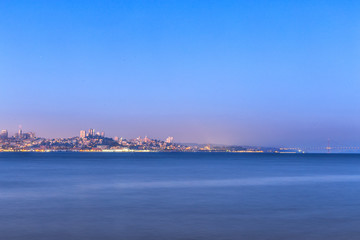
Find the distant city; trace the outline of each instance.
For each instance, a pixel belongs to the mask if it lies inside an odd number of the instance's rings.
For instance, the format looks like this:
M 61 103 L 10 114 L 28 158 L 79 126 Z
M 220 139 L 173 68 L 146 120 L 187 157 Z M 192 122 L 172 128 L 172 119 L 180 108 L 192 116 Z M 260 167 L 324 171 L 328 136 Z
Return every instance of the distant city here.
M 260 153 L 271 152 L 275 153 L 282 152 L 298 152 L 291 150 L 289 151 L 276 148 L 250 147 L 242 146 L 222 146 L 206 144 L 182 144 L 174 142 L 174 138 L 170 136 L 163 140 L 150 138 L 146 136 L 132 139 L 127 139 L 120 137 L 115 137 L 111 138 L 106 136 L 104 131 L 96 131 L 92 128 L 87 131 L 85 130 L 81 130 L 78 136 L 67 138 L 56 138 L 50 139 L 36 136 L 35 132 L 23 132 L 22 128 L 19 128 L 16 134 L 12 136 L 9 135 L 8 130 L 2 130 L 0 134 L 0 152 L 45 152 L 60 151 L 83 152 L 234 152 L 243 153 L 247 152 L 256 153 Z

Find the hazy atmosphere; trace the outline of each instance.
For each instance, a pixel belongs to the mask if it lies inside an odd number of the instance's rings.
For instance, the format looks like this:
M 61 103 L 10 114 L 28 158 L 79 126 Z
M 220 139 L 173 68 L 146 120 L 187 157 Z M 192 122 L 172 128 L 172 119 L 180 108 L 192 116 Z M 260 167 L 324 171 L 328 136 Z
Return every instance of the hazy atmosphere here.
M 360 240 L 360 192 L 356 191 L 360 181 L 360 1 L 306 0 L 302 1 L 272 0 L 245 1 L 239 0 L 0 0 L 0 240 L 295 240 Z
M 0 2 L 0 128 L 15 132 L 20 124 L 27 130 L 35 131 L 37 135 L 45 137 L 66 137 L 78 135 L 80 130 L 92 128 L 105 131 L 108 136 L 136 137 L 140 135 L 159 138 L 173 136 L 176 142 L 269 145 L 326 145 L 327 139 L 331 138 L 344 145 L 360 145 L 360 3 L 356 1 L 134 1 L 4 1 Z

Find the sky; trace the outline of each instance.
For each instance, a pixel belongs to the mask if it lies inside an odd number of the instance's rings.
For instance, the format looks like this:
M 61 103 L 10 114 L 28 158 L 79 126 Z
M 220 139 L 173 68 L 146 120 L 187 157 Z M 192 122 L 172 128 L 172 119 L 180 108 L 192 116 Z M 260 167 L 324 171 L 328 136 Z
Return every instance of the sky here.
M 24 131 L 35 131 L 39 137 L 68 137 L 78 135 L 81 129 L 95 128 L 95 131 L 105 131 L 106 135 L 130 138 L 141 136 L 163 139 L 173 135 L 175 142 L 278 146 L 322 146 L 327 144 L 328 138 L 345 145 L 360 146 L 360 1 L 260 1 L 202 1 L 172 0 L 156 1 L 109 1 L 67 0 L 61 1 L 1 0 L 0 8 L 0 129 L 7 129 L 13 134 L 21 124 Z

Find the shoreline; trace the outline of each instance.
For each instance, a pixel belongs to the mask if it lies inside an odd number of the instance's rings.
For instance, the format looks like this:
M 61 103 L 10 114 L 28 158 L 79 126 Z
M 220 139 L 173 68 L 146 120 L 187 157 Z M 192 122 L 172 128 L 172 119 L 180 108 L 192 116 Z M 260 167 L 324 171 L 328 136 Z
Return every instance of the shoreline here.
M 271 152 L 259 151 L 243 150 L 245 151 L 165 151 L 147 150 L 143 150 L 127 149 L 125 150 L 0 150 L 0 153 L 54 153 L 58 152 L 67 153 L 65 152 L 72 153 L 236 153 L 240 154 L 242 153 L 247 154 L 245 153 L 264 154 L 305 154 L 305 152 L 285 152 L 275 151 Z

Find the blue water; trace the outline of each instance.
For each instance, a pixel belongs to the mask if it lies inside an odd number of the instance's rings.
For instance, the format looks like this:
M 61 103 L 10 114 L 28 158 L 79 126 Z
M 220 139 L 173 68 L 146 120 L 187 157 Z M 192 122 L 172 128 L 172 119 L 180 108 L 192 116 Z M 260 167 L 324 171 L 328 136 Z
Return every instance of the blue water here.
M 153 240 L 166 239 L 223 240 L 244 239 L 258 240 L 299 239 L 337 239 L 360 239 L 360 155 L 303 154 L 299 155 L 208 153 L 0 153 L 0 239 L 11 240 L 40 240 L 119 239 L 123 240 L 146 239 Z

